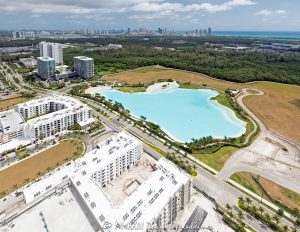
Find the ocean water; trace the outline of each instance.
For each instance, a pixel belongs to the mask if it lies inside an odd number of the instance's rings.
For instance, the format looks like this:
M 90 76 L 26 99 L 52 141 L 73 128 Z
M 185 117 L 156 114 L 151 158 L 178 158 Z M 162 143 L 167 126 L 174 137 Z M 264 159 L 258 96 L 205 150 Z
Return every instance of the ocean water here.
M 300 40 L 300 32 L 277 32 L 279 31 L 274 32 L 254 31 L 215 31 L 214 30 L 213 35 L 220 36 L 231 36 L 240 37 L 259 38 L 268 38 L 287 39 L 293 39 Z
M 173 138 L 181 142 L 189 142 L 193 138 L 198 139 L 204 136 L 212 136 L 216 138 L 233 137 L 239 136 L 245 132 L 245 122 L 239 120 L 231 110 L 225 107 L 220 105 L 215 101 L 210 100 L 210 98 L 216 96 L 218 93 L 212 90 L 192 90 L 176 88 L 166 90 L 162 90 L 153 92 L 133 93 L 126 93 L 115 90 L 102 90 L 97 92 L 108 99 L 122 103 L 125 108 L 129 109 L 131 114 L 137 117 L 144 116 L 149 120 L 161 126 L 161 128 Z

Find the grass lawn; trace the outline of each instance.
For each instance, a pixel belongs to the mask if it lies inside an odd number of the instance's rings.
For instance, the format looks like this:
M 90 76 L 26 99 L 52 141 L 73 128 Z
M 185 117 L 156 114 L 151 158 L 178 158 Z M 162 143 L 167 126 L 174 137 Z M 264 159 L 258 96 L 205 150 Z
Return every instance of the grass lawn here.
M 300 130 L 295 130 L 295 128 L 300 128 L 300 117 L 295 117 L 295 115 L 300 115 L 300 86 L 288 85 L 270 82 L 239 83 L 227 82 L 227 81 L 210 78 L 204 75 L 180 70 L 167 69 L 162 67 L 152 66 L 130 71 L 122 72 L 114 75 L 104 76 L 103 79 L 110 81 L 117 80 L 124 81 L 130 84 L 136 84 L 140 83 L 145 84 L 162 79 L 167 79 L 169 78 L 182 83 L 186 83 L 189 82 L 194 85 L 201 85 L 205 84 L 207 88 L 214 88 L 222 90 L 226 90 L 228 88 L 240 90 L 244 88 L 251 88 L 263 91 L 265 94 L 261 96 L 250 96 L 245 99 L 245 104 L 263 121 L 267 128 L 272 129 L 278 133 L 300 143 Z
M 135 69 L 134 72 L 139 73 L 155 72 L 160 72 L 164 70 L 164 68 L 159 66 L 147 66 L 149 67 L 138 68 L 140 69 Z
M 259 94 L 259 91 L 252 89 L 248 89 L 247 92 L 251 94 Z
M 180 83 L 179 88 L 188 89 L 204 89 L 205 87 L 205 86 L 197 84 Z
M 133 92 L 144 92 L 146 91 L 146 87 L 119 87 L 117 90 L 124 92 L 130 92 L 128 93 Z
M 282 205 L 284 205 L 290 209 L 298 208 L 300 211 L 300 194 L 297 193 L 278 184 L 268 179 L 261 176 L 259 176 L 258 179 L 260 184 L 263 188 L 265 192 L 267 192 L 271 199 L 267 197 L 269 196 L 264 195 L 263 197 L 268 200 L 273 202 L 276 203 L 275 201 L 281 202 Z M 244 172 L 240 172 L 232 175 L 231 178 L 233 180 L 250 190 L 255 193 L 261 196 L 262 191 L 261 190 L 260 186 L 253 180 L 252 176 L 256 177 L 257 179 L 257 175 L 252 173 Z
M 204 163 L 218 171 L 220 171 L 223 167 L 225 163 L 231 156 L 234 152 L 238 150 L 238 148 L 229 146 L 222 147 L 222 148 L 216 152 L 212 154 L 192 154 L 192 156 L 197 156 L 195 157 Z
M 27 178 L 31 181 L 39 177 L 39 174 L 45 173 L 69 160 L 78 157 L 78 155 L 73 153 L 80 150 L 80 155 L 83 151 L 83 145 L 80 141 L 76 140 L 64 140 L 59 144 L 36 155 L 1 171 L 0 172 L 0 192 L 6 192 L 6 194 L 13 191 L 18 188 L 25 184 Z
M 0 110 L 5 110 L 9 107 L 14 106 L 17 104 L 21 103 L 27 100 L 26 98 L 18 97 L 14 98 L 13 98 L 2 100 L 0 100 Z

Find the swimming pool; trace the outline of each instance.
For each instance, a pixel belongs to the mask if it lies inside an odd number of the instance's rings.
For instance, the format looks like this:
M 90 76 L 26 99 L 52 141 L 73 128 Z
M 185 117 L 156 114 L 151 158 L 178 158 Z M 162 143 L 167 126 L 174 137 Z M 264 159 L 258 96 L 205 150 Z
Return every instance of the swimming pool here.
M 205 136 L 211 136 L 215 138 L 233 137 L 237 137 L 243 134 L 246 129 L 246 123 L 236 117 L 232 110 L 219 104 L 215 101 L 209 99 L 218 95 L 217 91 L 207 89 L 193 90 L 174 87 L 170 89 L 151 92 L 129 93 L 123 92 L 113 89 L 107 89 L 98 91 L 98 93 L 108 99 L 122 103 L 124 107 L 128 109 L 132 115 L 136 117 L 145 116 L 147 120 L 158 124 L 171 137 L 180 142 L 189 142 L 193 138 L 198 139 Z

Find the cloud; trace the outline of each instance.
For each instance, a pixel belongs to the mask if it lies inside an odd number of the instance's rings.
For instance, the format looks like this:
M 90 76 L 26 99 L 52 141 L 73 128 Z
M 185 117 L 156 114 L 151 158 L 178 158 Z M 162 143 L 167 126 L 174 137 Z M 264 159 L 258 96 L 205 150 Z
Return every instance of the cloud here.
M 256 12 L 255 15 L 267 17 L 268 16 L 283 16 L 287 14 L 288 13 L 284 10 L 273 10 L 275 11 L 267 10 L 263 10 Z
M 96 13 L 111 13 L 134 12 L 147 12 L 151 13 L 162 12 L 187 12 L 200 11 L 212 13 L 231 10 L 235 7 L 242 6 L 253 5 L 256 3 L 251 0 L 227 0 L 220 4 L 213 4 L 208 2 L 206 3 L 184 4 L 183 1 L 179 3 L 172 2 L 169 0 L 109 0 L 111 1 L 103 0 L 49 0 L 45 1 L 35 0 L 1 0 L 0 7 L 0 12 L 30 12 L 34 14 L 53 13 L 85 14 Z

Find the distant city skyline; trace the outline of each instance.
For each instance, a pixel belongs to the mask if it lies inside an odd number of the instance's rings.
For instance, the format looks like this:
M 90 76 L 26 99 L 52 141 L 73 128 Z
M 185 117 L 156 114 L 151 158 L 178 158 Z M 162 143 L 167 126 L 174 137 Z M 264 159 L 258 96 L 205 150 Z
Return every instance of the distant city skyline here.
M 177 31 L 184 30 L 190 30 L 211 27 L 215 31 L 299 31 L 300 17 L 297 10 L 300 9 L 300 1 L 294 0 L 283 1 L 277 0 L 189 0 L 182 1 L 174 0 L 113 0 L 109 1 L 99 0 L 87 0 L 83 1 L 75 0 L 48 0 L 47 3 L 35 0 L 2 0 L 0 3 L 0 30 L 19 30 L 23 29 L 32 30 L 71 30 L 88 29 L 92 30 L 103 29 L 118 29 L 137 28 L 144 27 L 155 31 L 159 27 Z

